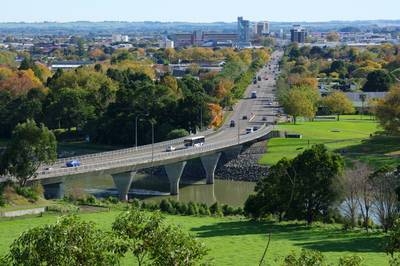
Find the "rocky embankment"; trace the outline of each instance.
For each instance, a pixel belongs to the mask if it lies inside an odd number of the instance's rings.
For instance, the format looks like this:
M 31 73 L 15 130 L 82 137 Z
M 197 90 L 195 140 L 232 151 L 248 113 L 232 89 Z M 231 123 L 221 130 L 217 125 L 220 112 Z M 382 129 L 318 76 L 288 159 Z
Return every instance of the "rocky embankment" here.
M 216 170 L 215 176 L 219 179 L 231 180 L 250 181 L 258 181 L 262 177 L 266 176 L 268 172 L 268 167 L 264 166 L 260 166 L 258 163 L 259 158 L 266 152 L 266 145 L 265 141 L 255 143 L 248 147 L 244 147 L 241 153 L 237 158 L 227 161 L 227 159 L 221 158 L 220 162 Z

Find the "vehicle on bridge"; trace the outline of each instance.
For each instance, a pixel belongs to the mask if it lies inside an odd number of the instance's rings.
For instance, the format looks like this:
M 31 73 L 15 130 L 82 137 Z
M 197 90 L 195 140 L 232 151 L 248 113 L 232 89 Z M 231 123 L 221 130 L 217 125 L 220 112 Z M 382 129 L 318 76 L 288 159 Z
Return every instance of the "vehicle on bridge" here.
M 173 146 L 171 145 L 166 148 L 166 152 L 176 151 L 175 150 L 177 149 Z
M 251 98 L 257 98 L 257 92 L 256 91 L 252 91 L 251 94 Z
M 78 160 L 69 160 L 71 161 L 67 161 L 66 164 L 67 167 L 77 167 L 81 165 L 80 161 Z
M 187 148 L 192 147 L 196 147 L 203 146 L 205 142 L 205 137 L 203 136 L 198 136 L 194 137 L 190 137 L 185 139 L 184 142 L 184 146 Z

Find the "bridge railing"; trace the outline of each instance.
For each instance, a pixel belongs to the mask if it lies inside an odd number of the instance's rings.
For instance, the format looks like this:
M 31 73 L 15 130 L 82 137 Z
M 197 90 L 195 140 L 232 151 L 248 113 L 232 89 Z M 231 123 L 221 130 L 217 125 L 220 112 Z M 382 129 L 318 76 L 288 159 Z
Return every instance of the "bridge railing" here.
M 114 156 L 125 154 L 129 154 L 135 152 L 140 152 L 144 150 L 149 150 L 152 148 L 152 144 L 145 145 L 116 150 L 97 153 L 84 155 L 67 157 L 58 159 L 53 165 L 65 165 L 66 162 L 72 160 L 80 160 L 98 158 Z M 182 143 L 188 137 L 184 137 L 176 139 L 160 142 L 154 143 L 154 148 L 165 147 L 172 145 L 176 145 Z M 205 131 L 203 131 L 196 134 L 193 136 L 203 135 L 208 136 L 214 133 L 214 129 L 208 129 Z
M 154 154 L 146 154 L 142 156 L 138 156 L 133 158 L 128 157 L 122 158 L 114 157 L 112 156 L 104 160 L 104 158 L 99 158 L 99 160 L 95 160 L 88 164 L 77 167 L 68 167 L 56 169 L 49 171 L 42 171 L 38 173 L 38 179 L 47 178 L 96 171 L 100 171 L 114 168 L 127 167 L 131 167 L 134 171 L 138 165 L 150 165 L 157 162 L 161 162 L 169 159 L 184 158 L 187 156 L 205 153 L 212 151 L 225 149 L 236 145 L 245 143 L 262 137 L 269 133 L 272 129 L 272 126 L 264 126 L 252 133 L 240 136 L 239 139 L 231 139 L 219 141 L 212 143 L 207 143 L 203 146 L 177 150 L 172 152 L 166 152 Z

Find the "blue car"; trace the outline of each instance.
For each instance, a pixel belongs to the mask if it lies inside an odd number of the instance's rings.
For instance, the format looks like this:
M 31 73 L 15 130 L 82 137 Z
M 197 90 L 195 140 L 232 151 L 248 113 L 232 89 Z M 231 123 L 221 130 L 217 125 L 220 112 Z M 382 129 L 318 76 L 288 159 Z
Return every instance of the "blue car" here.
M 76 167 L 81 165 L 80 161 L 78 160 L 73 160 L 66 162 L 66 166 L 69 167 Z

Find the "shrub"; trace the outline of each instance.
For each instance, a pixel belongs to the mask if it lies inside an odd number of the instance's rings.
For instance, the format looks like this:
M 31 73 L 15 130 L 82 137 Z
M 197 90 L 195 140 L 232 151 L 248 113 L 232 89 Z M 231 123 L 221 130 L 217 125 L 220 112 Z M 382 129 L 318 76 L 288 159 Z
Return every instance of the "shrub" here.
M 34 202 L 38 200 L 39 198 L 35 191 L 32 187 L 27 187 L 15 186 L 15 190 L 17 194 L 26 198 Z
M 285 257 L 283 264 L 285 266 L 304 266 L 302 265 L 319 266 L 326 265 L 325 258 L 321 252 L 314 250 L 302 249 L 300 254 L 297 256 L 293 253 Z
M 339 260 L 339 266 L 358 266 L 362 265 L 363 259 L 361 256 L 355 255 L 349 255 L 347 256 L 341 257 Z
M 211 205 L 209 209 L 211 214 L 215 216 L 223 216 L 222 210 L 221 209 L 218 203 L 219 202 L 215 202 L 215 203 Z

